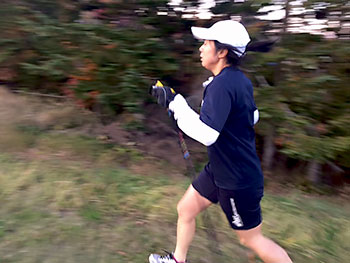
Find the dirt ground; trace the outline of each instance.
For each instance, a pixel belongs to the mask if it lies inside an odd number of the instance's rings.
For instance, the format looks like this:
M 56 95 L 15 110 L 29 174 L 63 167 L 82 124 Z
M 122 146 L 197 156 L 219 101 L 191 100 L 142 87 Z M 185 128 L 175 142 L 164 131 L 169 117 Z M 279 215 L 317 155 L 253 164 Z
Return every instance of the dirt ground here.
M 183 157 L 182 149 L 179 142 L 179 136 L 172 121 L 168 116 L 166 111 L 157 105 L 147 105 L 143 121 L 145 128 L 143 131 L 133 130 L 126 131 L 123 127 L 123 122 L 119 120 L 106 125 L 99 125 L 93 129 L 94 136 L 100 136 L 104 137 L 109 141 L 118 144 L 135 147 L 146 154 L 169 162 L 177 167 L 181 170 L 186 170 L 187 162 Z M 191 158 L 197 162 L 205 162 L 206 158 L 206 147 L 186 136 L 184 136 L 186 144 L 191 156 Z

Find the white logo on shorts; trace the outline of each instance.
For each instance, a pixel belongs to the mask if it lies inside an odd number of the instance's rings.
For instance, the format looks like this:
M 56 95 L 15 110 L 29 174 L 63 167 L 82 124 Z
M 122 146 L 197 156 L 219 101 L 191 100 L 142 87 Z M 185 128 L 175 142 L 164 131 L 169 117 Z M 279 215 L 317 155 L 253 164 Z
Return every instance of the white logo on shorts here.
M 232 216 L 232 223 L 238 227 L 242 227 L 243 225 L 242 219 L 241 218 L 237 211 L 234 200 L 233 198 L 230 198 L 230 200 L 232 208 L 233 215 Z

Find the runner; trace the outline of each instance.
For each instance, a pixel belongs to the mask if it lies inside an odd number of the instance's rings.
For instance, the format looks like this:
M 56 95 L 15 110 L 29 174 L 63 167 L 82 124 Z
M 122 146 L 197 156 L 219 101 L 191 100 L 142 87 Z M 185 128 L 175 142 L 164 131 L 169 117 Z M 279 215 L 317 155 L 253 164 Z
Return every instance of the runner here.
M 192 27 L 192 32 L 195 37 L 205 41 L 199 50 L 202 66 L 212 72 L 213 76 L 206 83 L 201 110 L 199 115 L 189 107 L 182 95 L 177 94 L 169 104 L 169 108 L 172 112 L 179 128 L 189 136 L 208 147 L 209 162 L 201 173 L 192 183 L 178 204 L 177 241 L 174 253 L 162 256 L 157 254 L 150 254 L 149 263 L 186 263 L 188 249 L 195 233 L 195 219 L 198 214 L 214 203 L 219 203 L 231 226 L 235 231 L 243 245 L 252 250 L 266 263 L 288 263 L 292 262 L 286 252 L 278 245 L 264 236 L 261 231 L 262 220 L 260 202 L 263 195 L 263 176 L 259 159 L 256 152 L 254 126 L 260 117 L 254 101 L 252 84 L 249 80 L 237 67 L 242 57 L 249 48 L 248 44 L 251 40 L 243 24 L 229 20 L 216 22 L 211 28 Z

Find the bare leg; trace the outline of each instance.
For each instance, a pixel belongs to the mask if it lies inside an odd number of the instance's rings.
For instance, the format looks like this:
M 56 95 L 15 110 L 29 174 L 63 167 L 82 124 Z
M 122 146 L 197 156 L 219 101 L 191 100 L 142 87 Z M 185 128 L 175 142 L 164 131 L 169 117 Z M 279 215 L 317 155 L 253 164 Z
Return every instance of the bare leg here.
M 255 252 L 265 263 L 292 263 L 292 261 L 284 249 L 271 240 L 263 236 L 261 230 L 261 224 L 253 229 L 247 230 L 237 230 L 236 232 L 239 237 L 241 244 L 249 248 Z
M 177 206 L 178 215 L 177 230 L 177 238 L 176 247 L 174 255 L 177 261 L 181 262 L 186 260 L 188 249 L 193 238 L 195 233 L 195 219 L 198 214 L 212 204 L 211 202 L 202 196 L 190 185 L 190 186 L 182 198 L 179 202 Z

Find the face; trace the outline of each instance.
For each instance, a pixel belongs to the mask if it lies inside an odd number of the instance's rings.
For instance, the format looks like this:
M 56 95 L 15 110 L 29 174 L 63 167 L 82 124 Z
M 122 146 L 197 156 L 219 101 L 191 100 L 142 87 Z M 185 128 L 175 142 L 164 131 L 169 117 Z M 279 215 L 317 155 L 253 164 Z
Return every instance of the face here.
M 201 63 L 203 67 L 211 71 L 212 71 L 213 68 L 215 68 L 219 61 L 219 57 L 215 47 L 215 45 L 214 41 L 210 40 L 205 40 L 201 47 L 199 48 L 200 54 Z

